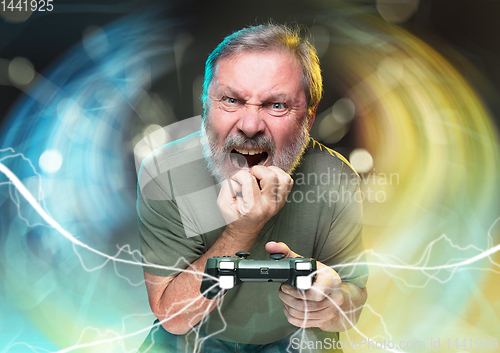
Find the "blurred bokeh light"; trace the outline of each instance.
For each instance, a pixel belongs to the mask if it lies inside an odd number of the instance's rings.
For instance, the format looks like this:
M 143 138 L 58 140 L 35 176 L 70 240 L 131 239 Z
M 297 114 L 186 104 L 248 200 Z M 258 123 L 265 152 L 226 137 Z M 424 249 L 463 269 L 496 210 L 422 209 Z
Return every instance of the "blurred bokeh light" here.
M 500 324 L 498 254 L 468 266 L 452 269 L 428 271 L 386 268 L 382 265 L 444 265 L 470 258 L 500 243 L 498 226 L 500 161 L 498 131 L 491 112 L 478 90 L 493 92 L 488 82 L 467 59 L 444 42 L 434 38 L 433 46 L 395 24 L 407 22 L 425 2 L 378 0 L 373 7 L 335 2 L 314 2 L 319 10 L 311 9 L 311 34 L 321 59 L 326 92 L 310 134 L 328 146 L 339 147 L 360 174 L 364 208 L 364 238 L 368 261 L 372 262 L 368 302 L 357 329 L 371 339 L 427 340 L 438 337 L 494 337 Z M 152 150 L 193 130 L 174 123 L 201 113 L 202 66 L 188 66 L 196 59 L 202 63 L 214 45 L 230 32 L 249 23 L 231 16 L 219 22 L 217 3 L 208 4 L 214 13 L 202 18 L 211 26 L 193 26 L 198 32 L 185 30 L 182 24 L 191 19 L 162 18 L 139 11 L 110 25 L 97 25 L 90 23 L 81 31 L 81 41 L 42 71 L 30 56 L 18 54 L 0 60 L 0 84 L 26 93 L 13 107 L 1 130 L 0 162 L 15 173 L 45 210 L 80 241 L 98 250 L 140 263 L 135 211 L 136 168 Z M 0 330 L 8 329 L 9 339 L 3 351 L 60 351 L 78 343 L 90 345 L 81 352 L 111 352 L 134 351 L 144 338 L 153 319 L 148 303 L 140 267 L 113 263 L 74 245 L 46 224 L 2 174 L 0 178 L 0 242 L 0 266 L 5 269 L 0 294 Z M 360 334 L 352 330 L 342 334 L 342 339 L 359 338 Z M 442 53 L 446 51 L 455 60 L 452 64 Z M 32 350 L 22 342 L 38 346 Z

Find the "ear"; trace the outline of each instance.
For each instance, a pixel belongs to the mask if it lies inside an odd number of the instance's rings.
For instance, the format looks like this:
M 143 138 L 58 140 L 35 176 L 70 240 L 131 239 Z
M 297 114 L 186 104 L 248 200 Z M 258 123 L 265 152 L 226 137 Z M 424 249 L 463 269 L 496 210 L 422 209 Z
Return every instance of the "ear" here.
M 309 116 L 308 127 L 308 128 L 309 133 L 311 129 L 315 119 L 317 107 L 317 104 L 314 108 L 312 113 L 310 117 Z

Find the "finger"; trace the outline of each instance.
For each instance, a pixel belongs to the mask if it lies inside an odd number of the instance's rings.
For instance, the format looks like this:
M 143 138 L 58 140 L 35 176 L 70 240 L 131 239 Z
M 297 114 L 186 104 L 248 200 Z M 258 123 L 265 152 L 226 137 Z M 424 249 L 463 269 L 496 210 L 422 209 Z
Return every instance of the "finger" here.
M 296 310 L 304 312 L 307 311 L 320 311 L 333 306 L 330 302 L 329 299 L 324 297 L 325 300 L 319 301 L 314 301 L 306 300 L 303 295 L 302 298 L 297 298 L 284 292 L 280 289 L 278 292 L 278 297 L 282 300 L 284 304 L 294 308 Z
M 238 207 L 238 211 L 243 214 L 247 214 L 251 210 L 254 205 L 260 198 L 260 190 L 258 186 L 256 178 L 249 173 L 245 171 L 240 171 L 231 176 L 231 179 L 241 185 L 241 198 L 236 197 Z
M 229 178 L 227 178 L 222 184 L 222 186 L 219 195 L 222 199 L 226 201 L 230 200 L 235 199 L 238 193 L 241 193 L 241 184 Z
M 278 187 L 276 191 L 277 193 L 277 198 L 278 202 L 285 202 L 293 186 L 293 180 L 289 174 L 285 172 L 280 168 L 275 166 L 270 166 L 269 169 L 274 170 L 278 178 Z
M 285 243 L 281 242 L 276 242 L 272 241 L 267 243 L 265 247 L 266 251 L 270 254 L 277 253 L 283 253 L 285 256 L 285 258 L 288 258 L 303 257 L 298 254 L 290 250 L 290 249 Z
M 227 179 L 227 184 L 229 187 L 232 197 L 236 197 L 236 193 L 232 185 L 233 181 L 231 179 Z
M 311 288 L 307 290 L 300 290 L 284 283 L 280 286 L 280 290 L 287 294 L 297 299 L 312 301 L 318 302 L 330 297 L 334 299 L 340 305 L 343 301 L 343 297 L 341 291 L 341 287 L 342 281 L 338 274 L 331 268 L 317 261 L 318 270 L 316 272 L 316 278 Z
M 284 313 L 289 323 L 297 327 L 307 328 L 310 327 L 317 327 L 321 326 L 324 322 L 324 320 L 318 319 L 309 319 L 305 320 L 301 318 L 297 318 L 293 316 L 293 314 L 289 312 L 288 308 L 284 305 Z
M 341 292 L 341 288 L 342 280 L 336 271 L 329 267 L 318 261 L 316 263 L 317 265 L 316 278 L 311 288 L 307 292 L 306 296 L 308 300 L 322 300 L 326 297 L 338 296 L 342 296 Z
M 342 304 L 341 279 L 335 271 L 325 266 L 319 269 L 316 274 L 316 278 L 311 288 L 307 290 L 300 290 L 291 286 L 283 286 L 282 290 L 287 294 L 295 298 L 300 299 L 317 302 L 322 301 L 326 298 L 333 298 L 337 303 Z M 318 261 L 317 264 L 321 264 Z
M 301 311 L 294 308 L 285 304 L 284 303 L 284 307 L 290 315 L 297 319 L 306 320 L 323 320 L 326 318 L 330 318 L 336 315 L 336 310 L 330 307 L 315 311 L 308 310 L 304 311 Z
M 260 188 L 262 191 L 262 195 L 269 200 L 275 200 L 276 198 L 277 190 L 279 186 L 279 181 L 278 176 L 275 171 L 267 167 L 257 165 L 251 168 L 250 172 L 255 178 L 259 180 L 260 184 Z
M 241 190 L 241 185 L 236 182 L 229 179 L 226 179 L 222 184 L 221 189 L 219 195 L 217 199 L 217 205 L 223 216 L 227 225 L 239 219 L 239 213 L 236 211 L 237 207 L 237 201 L 236 196 Z

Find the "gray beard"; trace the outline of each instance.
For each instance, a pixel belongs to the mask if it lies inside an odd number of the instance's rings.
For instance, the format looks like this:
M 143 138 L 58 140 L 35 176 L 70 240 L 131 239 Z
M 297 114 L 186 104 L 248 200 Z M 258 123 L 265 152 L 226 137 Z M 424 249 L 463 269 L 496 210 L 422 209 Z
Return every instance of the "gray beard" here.
M 305 119 L 298 136 L 287 146 L 281 152 L 277 152 L 274 142 L 271 138 L 260 135 L 253 139 L 249 139 L 241 134 L 235 135 L 229 135 L 224 142 L 222 148 L 218 148 L 216 136 L 208 121 L 208 117 L 205 116 L 202 121 L 201 140 L 204 155 L 207 162 L 207 167 L 217 183 L 223 182 L 229 175 L 229 171 L 224 169 L 224 165 L 229 153 L 236 147 L 250 146 L 256 149 L 264 149 L 268 151 L 269 155 L 270 166 L 276 166 L 290 174 L 294 171 L 299 164 L 309 141 L 309 134 L 307 121 Z

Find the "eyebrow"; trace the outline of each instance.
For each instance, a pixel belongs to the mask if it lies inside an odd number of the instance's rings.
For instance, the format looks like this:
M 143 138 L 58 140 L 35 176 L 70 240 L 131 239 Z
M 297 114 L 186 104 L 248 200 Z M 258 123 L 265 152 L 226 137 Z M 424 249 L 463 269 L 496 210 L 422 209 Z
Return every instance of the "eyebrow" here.
M 241 97 L 240 93 L 227 86 L 223 86 L 223 87 L 219 89 L 219 93 L 220 93 L 224 95 L 228 94 L 232 96 Z
M 282 102 L 287 101 L 287 97 L 286 94 L 282 93 L 278 94 L 269 94 L 267 97 L 266 101 L 275 101 Z
M 269 94 L 265 96 L 263 101 L 264 103 L 269 102 L 286 102 L 287 100 L 287 95 L 283 93 L 280 93 L 276 94 Z M 233 90 L 232 88 L 227 86 L 224 86 L 219 89 L 219 93 L 223 95 L 230 95 L 235 97 L 241 99 L 242 95 L 237 91 Z

